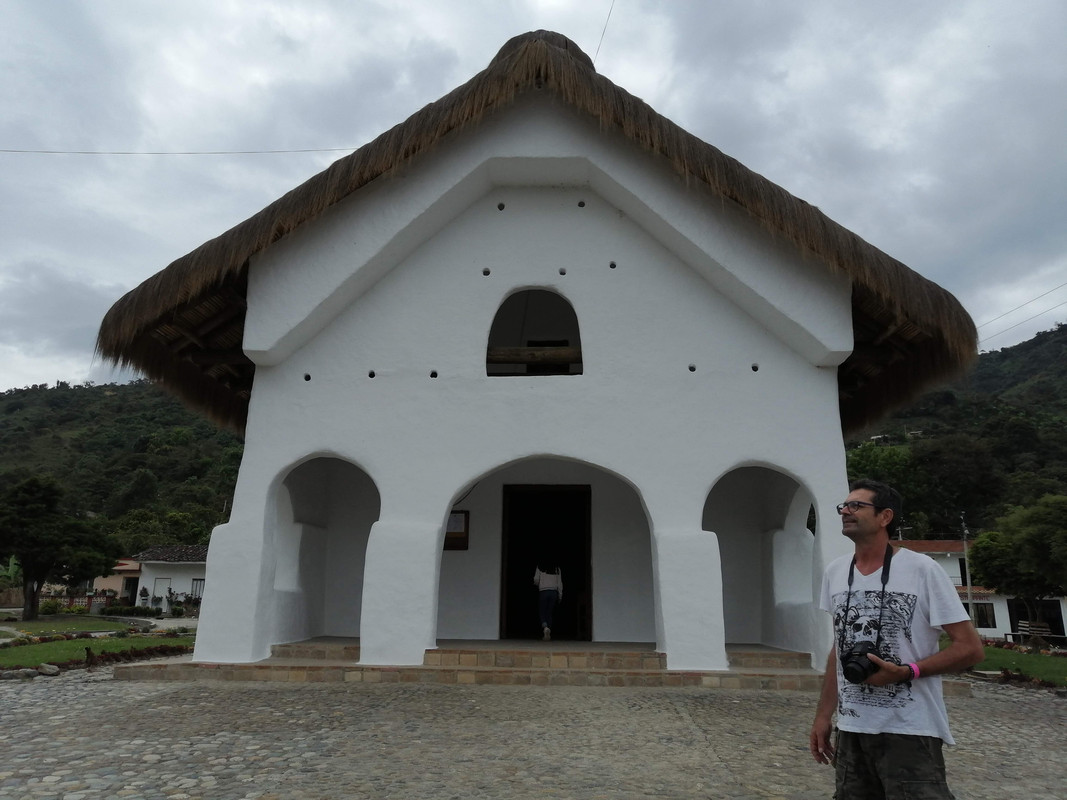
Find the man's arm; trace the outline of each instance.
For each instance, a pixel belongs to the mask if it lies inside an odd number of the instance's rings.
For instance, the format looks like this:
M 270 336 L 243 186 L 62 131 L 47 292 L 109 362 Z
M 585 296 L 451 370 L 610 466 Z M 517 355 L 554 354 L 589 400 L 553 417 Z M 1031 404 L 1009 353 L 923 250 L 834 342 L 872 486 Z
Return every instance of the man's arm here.
M 809 737 L 809 749 L 817 763 L 832 764 L 835 753 L 831 739 L 832 727 L 832 717 L 838 701 L 836 647 L 833 647 L 829 654 L 822 688 L 813 725 Z
M 917 662 L 920 678 L 942 674 L 962 671 L 982 661 L 985 657 L 983 644 L 970 620 L 960 622 L 947 624 L 941 627 L 951 640 L 950 645 L 943 650 Z M 864 682 L 877 687 L 905 681 L 911 676 L 907 665 L 898 665 L 885 661 L 873 654 L 868 654 L 869 660 L 880 668 Z

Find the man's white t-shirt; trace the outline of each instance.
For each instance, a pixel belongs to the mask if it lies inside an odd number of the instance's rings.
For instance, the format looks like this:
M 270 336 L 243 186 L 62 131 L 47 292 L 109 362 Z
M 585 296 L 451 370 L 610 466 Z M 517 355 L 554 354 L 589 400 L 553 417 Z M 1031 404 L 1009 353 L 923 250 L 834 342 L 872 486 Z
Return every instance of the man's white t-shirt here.
M 838 728 L 859 733 L 895 733 L 939 737 L 950 745 L 954 743 L 949 730 L 940 676 L 920 677 L 913 681 L 881 687 L 848 683 L 842 674 L 841 657 L 859 640 L 875 641 L 878 633 L 882 568 L 866 576 L 855 570 L 847 621 L 843 620 L 848 592 L 848 574 L 853 555 L 835 559 L 825 571 L 819 607 L 833 615 L 835 644 L 838 650 Z M 901 548 L 892 556 L 881 616 L 881 658 L 901 664 L 916 662 L 937 652 L 941 626 L 969 619 L 955 588 L 944 571 L 929 557 Z

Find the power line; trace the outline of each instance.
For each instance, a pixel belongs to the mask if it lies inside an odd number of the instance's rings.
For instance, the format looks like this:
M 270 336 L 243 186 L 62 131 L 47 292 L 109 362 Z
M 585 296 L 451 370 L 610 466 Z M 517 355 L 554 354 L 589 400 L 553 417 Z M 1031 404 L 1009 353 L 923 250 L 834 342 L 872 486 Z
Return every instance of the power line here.
M 615 2 L 615 0 L 612 0 L 602 31 L 602 32 L 593 60 L 594 67 L 603 42 L 606 31 Z
M 997 316 L 978 326 L 979 329 L 1013 312 L 1022 308 L 1062 287 L 1067 286 L 1067 281 L 1027 301 L 1016 307 Z
M 999 336 L 1015 328 L 1065 305 L 1067 305 L 1067 300 L 1060 303 L 1033 316 L 1007 328 L 991 336 L 981 339 L 979 343 L 981 344 Z
M 167 156 L 176 155 L 190 156 L 205 155 L 279 154 L 291 154 L 354 151 L 357 147 L 341 147 L 339 148 L 317 148 L 295 149 L 261 150 L 173 151 L 106 151 L 84 150 L 47 150 L 0 148 L 0 153 L 23 154 L 61 155 L 114 155 L 118 156 L 137 155 Z

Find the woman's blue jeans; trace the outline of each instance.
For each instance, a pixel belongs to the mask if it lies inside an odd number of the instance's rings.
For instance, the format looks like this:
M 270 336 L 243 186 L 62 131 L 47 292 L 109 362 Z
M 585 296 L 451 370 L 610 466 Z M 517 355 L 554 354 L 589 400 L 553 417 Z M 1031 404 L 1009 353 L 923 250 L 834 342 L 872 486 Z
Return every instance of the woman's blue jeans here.
M 556 589 L 548 589 L 539 591 L 539 610 L 540 620 L 542 628 L 547 627 L 551 628 L 552 624 L 553 613 L 558 601 L 558 593 Z

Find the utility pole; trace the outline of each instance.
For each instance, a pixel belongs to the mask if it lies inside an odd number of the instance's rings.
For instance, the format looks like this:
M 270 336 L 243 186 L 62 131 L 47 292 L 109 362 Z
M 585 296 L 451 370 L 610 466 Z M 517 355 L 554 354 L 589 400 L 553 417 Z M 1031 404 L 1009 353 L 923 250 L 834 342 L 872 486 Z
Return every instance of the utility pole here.
M 972 624 L 975 624 L 975 614 L 972 593 L 971 569 L 969 563 L 969 550 L 968 545 L 969 531 L 965 521 L 965 512 L 960 511 L 960 517 L 963 536 L 966 579 L 967 602 L 969 614 Z

